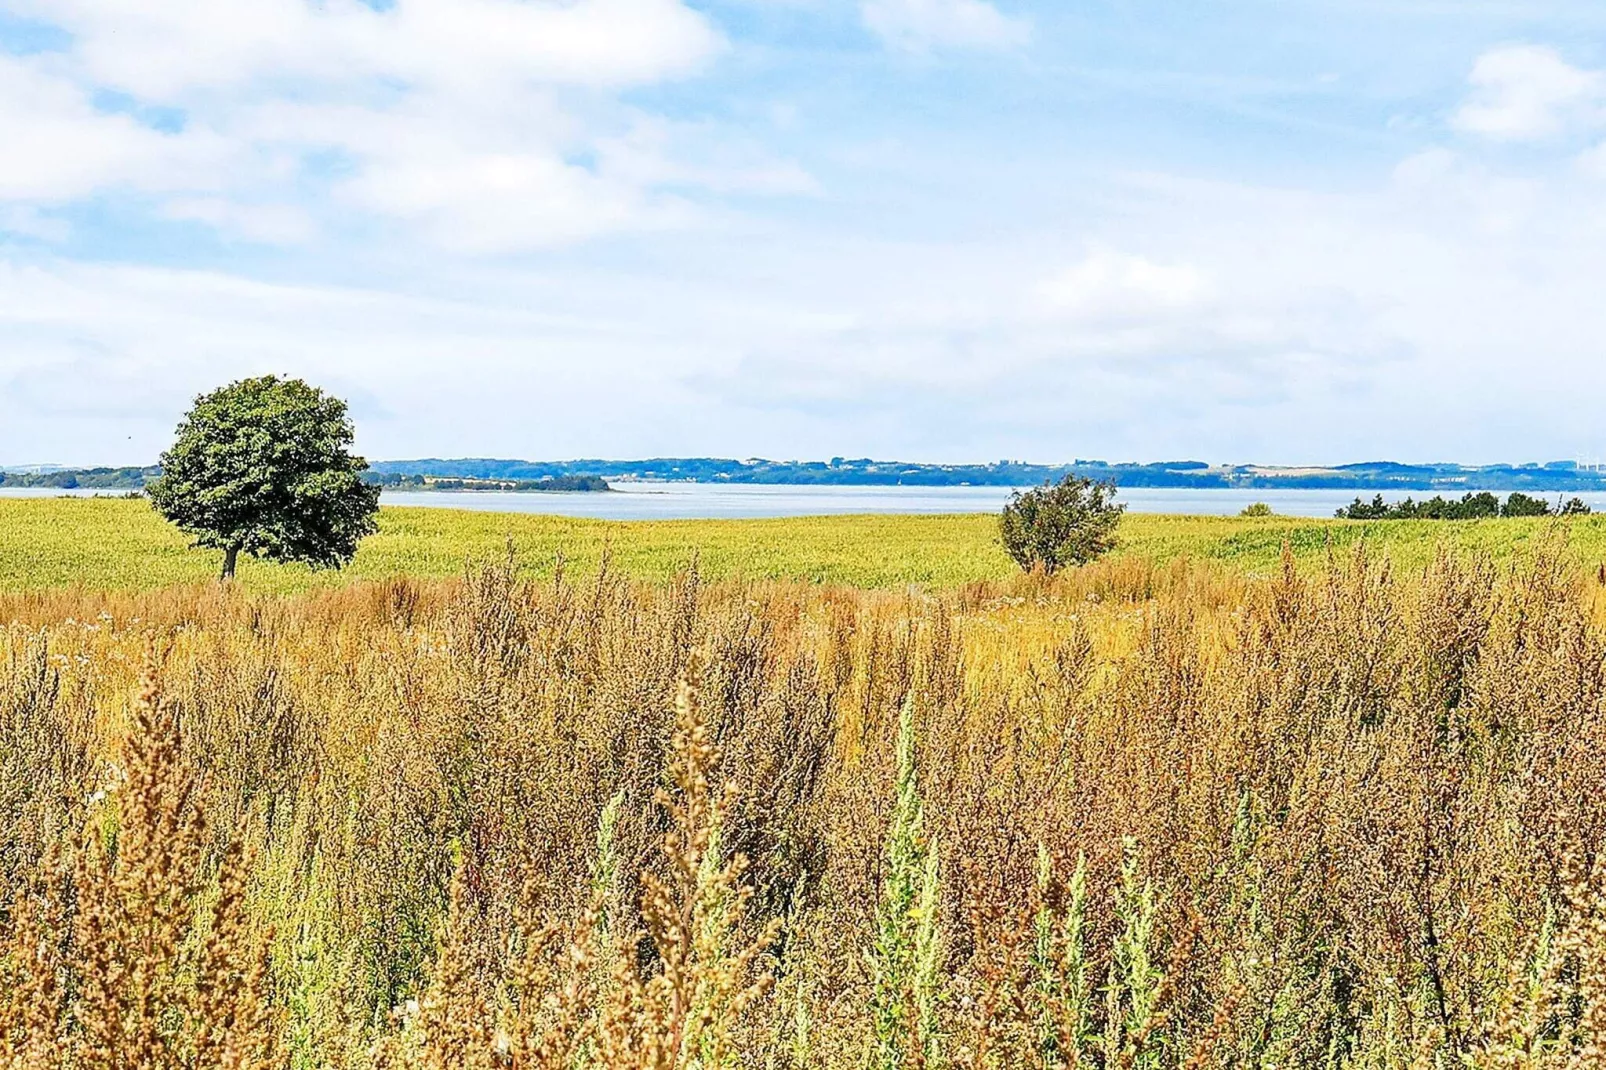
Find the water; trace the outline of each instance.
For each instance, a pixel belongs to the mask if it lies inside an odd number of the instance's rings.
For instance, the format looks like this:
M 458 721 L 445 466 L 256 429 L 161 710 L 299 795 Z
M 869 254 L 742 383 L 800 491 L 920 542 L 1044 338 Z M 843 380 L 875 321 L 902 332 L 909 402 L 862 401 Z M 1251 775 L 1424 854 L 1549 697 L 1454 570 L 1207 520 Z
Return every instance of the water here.
M 45 498 L 68 497 L 108 497 L 117 498 L 126 496 L 130 492 L 122 489 L 82 489 L 0 487 L 0 498 Z
M 1010 498 L 1011 487 L 886 487 L 620 482 L 612 493 L 411 492 L 385 491 L 382 500 L 385 505 L 451 508 L 624 520 L 778 517 L 853 514 L 939 514 L 996 512 Z M 1117 497 L 1131 512 L 1203 515 L 1234 515 L 1253 502 L 1266 502 L 1277 514 L 1296 517 L 1329 517 L 1360 495 L 1369 501 L 1375 492 L 1348 490 L 1263 490 L 1122 488 Z M 117 496 L 116 491 L 0 488 L 0 497 Z M 1606 511 L 1606 493 L 1578 494 L 1597 511 Z M 1408 496 L 1403 492 L 1384 495 L 1389 502 Z M 1434 493 L 1417 491 L 1408 493 L 1419 500 Z
M 1014 487 L 803 486 L 788 485 L 619 482 L 612 493 L 388 492 L 381 499 L 388 505 L 410 505 L 549 514 L 621 520 L 776 517 L 853 514 L 953 514 L 996 512 L 1008 501 Z M 1280 516 L 1329 518 L 1356 499 L 1356 490 L 1274 490 L 1122 488 L 1116 498 L 1135 513 L 1235 515 L 1254 502 L 1265 502 Z M 1580 494 L 1595 510 L 1606 510 L 1606 493 Z M 1385 499 L 1394 502 L 1407 494 L 1385 494 Z M 1434 493 L 1411 492 L 1419 500 Z M 1375 492 L 1363 492 L 1368 502 Z

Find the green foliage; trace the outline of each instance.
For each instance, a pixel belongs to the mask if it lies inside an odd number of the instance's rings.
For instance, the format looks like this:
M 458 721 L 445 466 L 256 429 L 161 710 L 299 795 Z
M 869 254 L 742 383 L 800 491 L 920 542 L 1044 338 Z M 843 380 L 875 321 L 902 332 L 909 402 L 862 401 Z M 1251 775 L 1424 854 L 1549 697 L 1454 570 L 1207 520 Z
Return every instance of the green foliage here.
M 1360 520 L 1473 520 L 1477 519 L 1585 515 L 1591 512 L 1590 507 L 1579 498 L 1574 497 L 1554 510 L 1542 499 L 1520 492 L 1512 492 L 1503 505 L 1492 492 L 1466 493 L 1460 500 L 1448 500 L 1438 495 L 1419 503 L 1409 497 L 1392 504 L 1386 503 L 1380 493 L 1368 504 L 1357 498 L 1350 506 L 1339 509 L 1336 514 L 1339 519 Z
M 1051 574 L 1066 565 L 1083 565 L 1110 551 L 1115 546 L 1115 533 L 1125 507 L 1114 503 L 1115 485 L 1067 475 L 1057 483 L 1048 483 L 1029 491 L 1015 493 L 1000 517 L 1000 534 L 1007 553 L 1025 570 L 1040 568 Z
M 163 474 L 146 489 L 158 512 L 195 538 L 197 545 L 226 551 L 224 576 L 231 576 L 238 552 L 279 562 L 301 562 L 316 568 L 337 568 L 349 562 L 363 537 L 374 532 L 379 490 L 360 479 L 367 462 L 349 453 L 354 434 L 345 403 L 300 380 L 267 376 L 239 381 L 199 398 L 180 426 L 175 443 L 161 458 Z
M 621 788 L 607 802 L 599 817 L 596 841 L 596 850 L 591 878 L 591 897 L 600 907 L 597 920 L 597 932 L 606 944 L 613 931 L 613 901 L 617 886 L 619 860 L 616 842 L 617 825 L 625 802 L 625 792 Z
M 1240 513 L 1241 517 L 1248 518 L 1269 517 L 1275 515 L 1270 505 L 1263 502 L 1256 502 L 1245 507 Z
M 873 983 L 870 1012 L 872 1032 L 870 1060 L 871 1070 L 898 1070 L 911 1065 L 928 1065 L 936 1058 L 938 1038 L 938 971 L 942 941 L 939 923 L 939 864 L 936 844 L 927 836 L 918 785 L 912 705 L 906 701 L 901 712 L 897 745 L 897 783 L 893 817 L 886 841 L 882 897 L 878 907 L 875 943 L 869 954 Z
M 1079 855 L 1073 875 L 1064 890 L 1064 906 L 1057 912 L 1049 900 L 1049 885 L 1052 874 L 1051 860 L 1046 850 L 1039 848 L 1038 893 L 1040 904 L 1034 920 L 1034 940 L 1032 953 L 1033 993 L 1037 1022 L 1037 1046 L 1045 1068 L 1092 1066 L 1093 1006 L 1087 950 L 1087 870 L 1085 856 Z
M 1152 952 L 1159 901 L 1151 884 L 1140 877 L 1138 844 L 1129 836 L 1124 842 L 1124 858 L 1116 901 L 1117 929 L 1105 992 L 1105 1027 L 1103 1045 L 1106 1066 L 1129 1066 L 1137 1070 L 1154 1070 L 1160 1065 L 1160 1037 L 1156 1034 L 1163 973 Z
M 1501 515 L 1505 517 L 1528 516 L 1543 516 L 1550 515 L 1551 509 L 1543 499 L 1535 497 L 1519 492 L 1513 492 L 1508 498 L 1501 510 Z

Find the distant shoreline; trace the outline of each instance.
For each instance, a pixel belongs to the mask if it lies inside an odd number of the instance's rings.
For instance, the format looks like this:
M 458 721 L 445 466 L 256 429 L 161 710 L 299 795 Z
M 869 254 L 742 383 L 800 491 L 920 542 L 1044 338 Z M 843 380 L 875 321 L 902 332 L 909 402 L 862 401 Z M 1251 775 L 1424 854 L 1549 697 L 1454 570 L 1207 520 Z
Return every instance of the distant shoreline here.
M 615 493 L 615 488 L 610 485 L 594 488 L 503 487 L 495 486 L 450 487 L 446 488 L 426 486 L 396 485 L 381 485 L 381 493 L 424 493 L 448 495 L 501 493 L 530 494 L 582 494 Z
M 1196 461 L 1117 463 L 1081 460 L 1055 466 L 1006 461 L 983 464 L 937 464 L 834 458 L 829 461 L 774 461 L 762 459 L 659 458 L 631 461 L 602 460 L 532 461 L 477 458 L 425 459 L 377 462 L 372 469 L 382 474 L 405 472 L 435 478 L 498 479 L 535 479 L 582 475 L 620 482 L 640 482 L 865 487 L 1026 487 L 1071 475 L 1113 482 L 1119 487 L 1184 490 L 1315 490 L 1396 493 L 1436 492 L 1459 495 L 1468 491 L 1521 491 L 1533 494 L 1606 492 L 1606 472 L 1567 460 L 1540 464 L 1469 466 L 1450 463 L 1412 464 L 1384 461 L 1328 466 L 1223 465 Z
M 448 493 L 602 493 L 613 489 L 608 482 L 851 487 L 1026 487 L 1069 475 L 1113 482 L 1117 487 L 1180 490 L 1320 490 L 1375 494 L 1435 493 L 1460 495 L 1470 491 L 1520 491 L 1534 495 L 1606 492 L 1606 471 L 1569 461 L 1471 466 L 1450 463 L 1414 464 L 1384 461 L 1329 466 L 1222 465 L 1196 461 L 1114 463 L 1081 460 L 1054 466 L 1006 460 L 984 464 L 938 464 L 834 458 L 829 461 L 774 461 L 761 459 L 659 458 L 631 461 L 588 459 L 549 462 L 479 458 L 427 459 L 375 462 L 363 477 L 388 489 Z M 158 467 L 53 468 L 35 465 L 27 470 L 0 470 L 0 488 L 138 490 L 161 473 Z
M 426 509 L 544 515 L 562 518 L 625 521 L 724 519 L 773 519 L 835 515 L 996 515 L 1017 487 L 924 487 L 814 486 L 622 481 L 609 493 L 386 492 L 380 502 L 384 510 Z M 1235 517 L 1255 502 L 1270 505 L 1277 523 L 1296 519 L 1331 520 L 1336 510 L 1349 508 L 1358 496 L 1368 503 L 1374 494 L 1340 490 L 1282 489 L 1261 490 L 1128 487 L 1116 499 L 1134 514 Z M 69 498 L 107 501 L 141 494 L 135 491 L 0 488 L 0 513 L 14 500 Z M 1580 493 L 1598 516 L 1606 516 L 1606 490 Z M 1545 503 L 1555 508 L 1576 495 L 1545 495 Z M 1402 492 L 1383 495 L 1390 502 L 1411 496 Z M 1417 494 L 1418 503 L 1434 495 Z
M 380 487 L 381 491 L 421 493 L 491 493 L 590 494 L 611 492 L 613 488 L 604 480 L 594 475 L 565 475 L 533 479 L 487 479 L 428 476 L 417 474 L 376 473 L 371 470 L 364 473 L 365 480 Z

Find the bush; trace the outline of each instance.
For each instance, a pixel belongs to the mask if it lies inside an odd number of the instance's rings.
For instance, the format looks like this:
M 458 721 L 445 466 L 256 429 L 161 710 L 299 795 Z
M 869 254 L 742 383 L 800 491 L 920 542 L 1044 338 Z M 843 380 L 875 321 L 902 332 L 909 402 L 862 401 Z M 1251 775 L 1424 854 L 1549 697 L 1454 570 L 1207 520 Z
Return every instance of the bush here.
M 1269 504 L 1262 502 L 1257 502 L 1247 506 L 1241 511 L 1239 515 L 1246 518 L 1263 517 L 1269 517 L 1275 515 Z
M 1040 567 L 1050 575 L 1065 565 L 1083 565 L 1109 551 L 1115 544 L 1115 531 L 1125 507 L 1114 503 L 1115 484 L 1067 475 L 1057 483 L 1045 482 L 1042 486 L 1025 492 L 1016 492 L 1003 510 L 999 524 L 1005 550 L 1025 571 Z
M 1350 506 L 1339 509 L 1336 514 L 1339 519 L 1362 520 L 1465 520 L 1470 519 L 1585 515 L 1590 513 L 1590 507 L 1579 498 L 1574 497 L 1554 510 L 1542 499 L 1519 492 L 1511 493 L 1503 505 L 1492 492 L 1466 493 L 1460 500 L 1448 500 L 1438 495 L 1418 503 L 1409 497 L 1392 504 L 1385 503 L 1381 494 L 1375 495 L 1370 504 L 1364 503 L 1358 496 Z
M 1508 498 L 1501 510 L 1501 515 L 1507 517 L 1536 516 L 1543 516 L 1550 515 L 1551 510 L 1543 499 L 1518 492 L 1513 492 Z

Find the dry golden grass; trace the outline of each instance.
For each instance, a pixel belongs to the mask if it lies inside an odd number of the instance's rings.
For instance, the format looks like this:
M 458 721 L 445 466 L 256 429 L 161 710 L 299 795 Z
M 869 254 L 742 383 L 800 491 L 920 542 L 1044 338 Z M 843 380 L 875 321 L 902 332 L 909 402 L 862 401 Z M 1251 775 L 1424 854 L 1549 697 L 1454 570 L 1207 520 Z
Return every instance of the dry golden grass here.
M 0 899 L 6 923 L 0 1057 L 10 1067 L 853 1068 L 1600 1067 L 1606 1019 L 1606 647 L 1600 580 L 1557 541 L 1501 561 L 1455 551 L 1400 569 L 1359 551 L 1257 577 L 1203 563 L 1115 560 L 1060 577 L 973 583 L 934 595 L 776 582 L 640 581 L 605 572 L 533 579 L 500 561 L 439 582 L 397 578 L 289 597 L 198 586 L 134 593 L 43 592 L 0 596 Z
M 228 842 L 206 880 L 206 821 L 197 803 L 198 773 L 182 754 L 176 718 L 149 674 L 141 681 L 129 731 L 109 772 L 116 781 L 109 792 L 90 795 L 84 836 L 62 841 L 75 857 L 70 864 L 54 843 L 23 885 L 8 897 L 12 927 L 6 962 L 12 981 L 0 1003 L 0 1049 L 16 1067 L 81 1067 L 85 1070 L 156 1070 L 184 1066 L 261 1070 L 280 1065 L 278 1012 L 269 1005 L 266 942 L 245 908 L 249 865 L 237 842 Z M 63 806 L 64 815 L 78 809 L 75 801 Z

